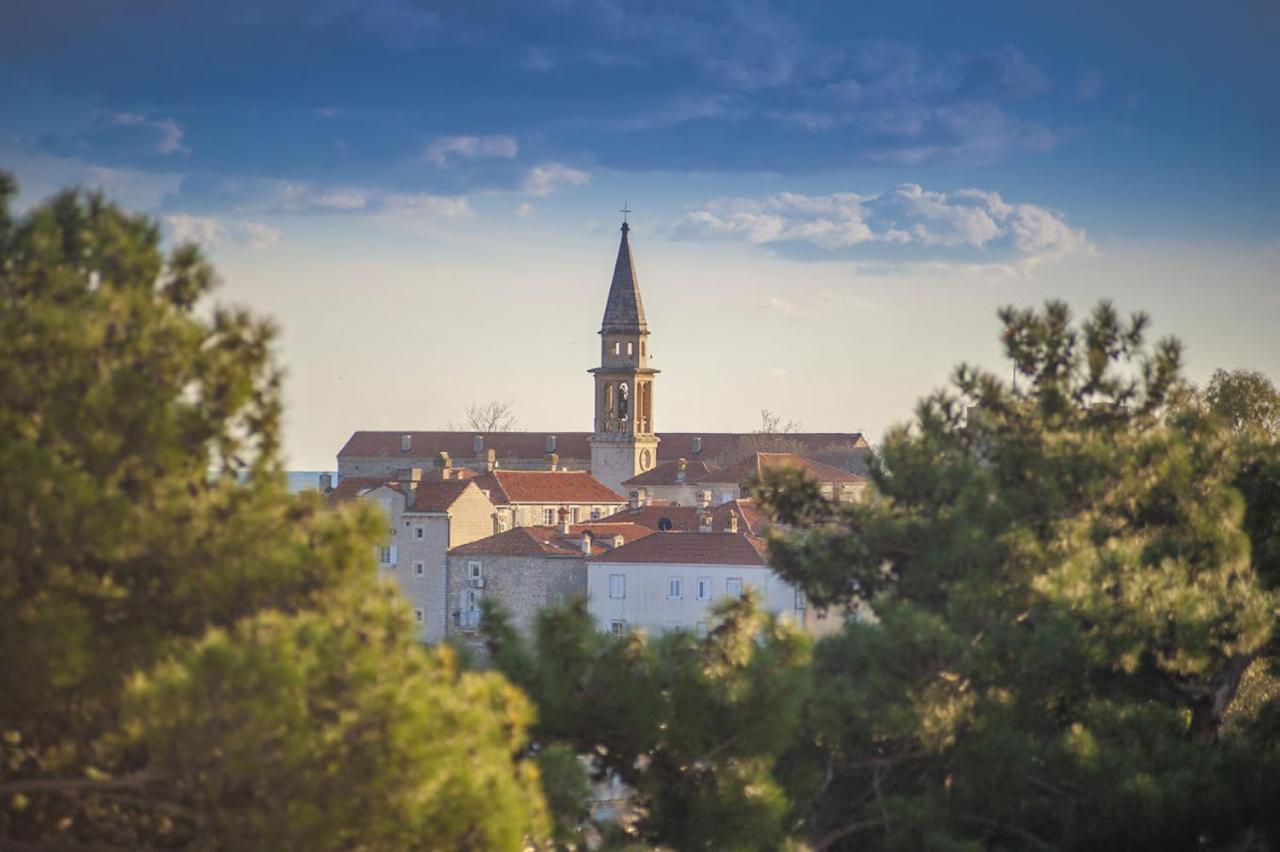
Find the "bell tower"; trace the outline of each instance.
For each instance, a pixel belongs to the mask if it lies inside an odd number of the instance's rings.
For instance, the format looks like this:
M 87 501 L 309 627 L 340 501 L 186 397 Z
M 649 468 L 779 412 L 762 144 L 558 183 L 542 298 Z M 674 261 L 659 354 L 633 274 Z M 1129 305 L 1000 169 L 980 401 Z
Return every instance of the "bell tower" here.
M 595 384 L 594 433 L 590 439 L 592 475 L 610 488 L 625 494 L 622 482 L 655 466 L 658 440 L 654 433 L 653 384 L 658 371 L 648 366 L 648 331 L 634 263 L 628 237 L 629 225 L 623 220 L 620 245 L 600 331 L 602 345 L 601 366 L 591 369 Z

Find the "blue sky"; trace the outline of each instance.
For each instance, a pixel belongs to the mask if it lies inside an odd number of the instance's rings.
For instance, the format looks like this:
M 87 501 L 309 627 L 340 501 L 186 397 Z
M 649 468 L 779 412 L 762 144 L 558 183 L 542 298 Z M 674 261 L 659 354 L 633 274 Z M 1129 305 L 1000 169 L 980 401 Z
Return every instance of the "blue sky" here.
M 746 429 L 767 406 L 817 429 L 884 430 L 963 359 L 996 364 L 994 308 L 1059 295 L 1083 310 L 1100 295 L 1154 313 L 1157 331 L 1183 337 L 1193 378 L 1220 366 L 1255 366 L 1280 377 L 1277 280 L 1280 267 L 1280 8 L 1270 2 L 880 4 L 731 2 L 424 2 L 383 0 L 294 3 L 9 2 L 0 34 L 0 167 L 16 172 L 29 204 L 68 182 L 96 186 L 162 219 L 171 238 L 204 242 L 226 281 L 221 296 L 272 314 L 280 322 L 290 410 L 287 444 L 294 465 L 323 468 L 351 429 L 443 426 L 474 399 L 509 398 L 528 429 L 587 429 L 590 361 L 616 239 L 617 208 L 629 198 L 641 278 L 664 374 L 660 428 Z

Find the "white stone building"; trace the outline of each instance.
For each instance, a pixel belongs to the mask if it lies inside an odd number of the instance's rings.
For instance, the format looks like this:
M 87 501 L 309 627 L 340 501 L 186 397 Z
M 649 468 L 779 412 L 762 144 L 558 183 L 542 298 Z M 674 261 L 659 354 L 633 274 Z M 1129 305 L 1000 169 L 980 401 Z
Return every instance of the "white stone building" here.
M 732 522 L 729 530 L 694 532 L 659 532 L 598 556 L 589 557 L 587 565 L 588 606 L 600 629 L 619 635 L 639 628 L 652 635 L 671 630 L 687 630 L 703 636 L 713 626 L 712 606 L 718 601 L 754 589 L 764 609 L 812 633 L 823 634 L 839 629 L 841 617 L 813 611 L 802 594 L 770 569 L 763 539 L 736 531 Z

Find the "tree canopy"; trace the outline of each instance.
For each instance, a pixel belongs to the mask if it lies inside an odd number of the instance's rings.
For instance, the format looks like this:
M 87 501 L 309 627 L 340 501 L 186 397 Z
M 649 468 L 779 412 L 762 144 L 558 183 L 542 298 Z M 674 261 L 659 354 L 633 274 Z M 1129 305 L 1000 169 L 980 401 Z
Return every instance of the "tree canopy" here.
M 807 834 L 816 849 L 877 847 L 1238 848 L 1280 842 L 1273 792 L 1280 781 L 1273 700 L 1228 736 L 1222 728 L 1250 662 L 1270 655 L 1278 601 L 1266 565 L 1259 562 L 1259 529 L 1275 529 L 1275 505 L 1241 488 L 1242 445 L 1212 410 L 1188 404 L 1176 340 L 1147 344 L 1145 315 L 1123 318 L 1105 302 L 1077 327 L 1065 305 L 1050 301 L 1043 310 L 1003 310 L 1005 352 L 1017 370 L 1016 386 L 968 365 L 956 369 L 952 388 L 922 400 L 912 424 L 890 431 L 872 469 L 877 498 L 854 508 L 833 508 L 797 475 L 773 474 L 758 496 L 783 521 L 799 529 L 771 537 L 771 563 L 822 605 L 869 599 L 878 617 L 816 645 L 807 732 L 829 779 L 809 805 Z M 1275 443 L 1251 450 L 1255 464 L 1276 465 Z
M 156 223 L 114 207 L 99 195 L 66 192 L 18 217 L 10 212 L 15 183 L 0 177 L 0 528 L 0 846 L 71 848 L 513 848 L 542 839 L 549 829 L 536 766 L 520 758 L 533 708 L 500 674 L 463 672 L 449 649 L 418 646 L 406 605 L 391 588 L 377 582 L 372 550 L 386 534 L 385 521 L 369 509 L 326 510 L 317 494 L 288 495 L 279 455 L 279 372 L 271 358 L 273 328 L 243 311 L 207 304 L 215 274 L 193 245 L 164 252 Z

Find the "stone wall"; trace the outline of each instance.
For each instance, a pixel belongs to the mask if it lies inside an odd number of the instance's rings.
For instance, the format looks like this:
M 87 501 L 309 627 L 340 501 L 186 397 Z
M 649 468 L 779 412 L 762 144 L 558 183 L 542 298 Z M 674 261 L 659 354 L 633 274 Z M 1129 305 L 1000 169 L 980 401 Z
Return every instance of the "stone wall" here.
M 587 589 L 586 567 L 582 558 L 565 556 L 460 556 L 448 556 L 449 635 L 468 634 L 470 625 L 460 615 L 468 609 L 465 595 L 473 595 L 478 606 L 479 599 L 488 598 L 501 603 L 511 615 L 513 626 L 527 635 L 532 629 L 538 611 L 544 607 L 564 602 L 576 596 L 585 596 Z M 472 589 L 470 581 L 470 563 L 479 563 L 483 582 L 483 589 Z

